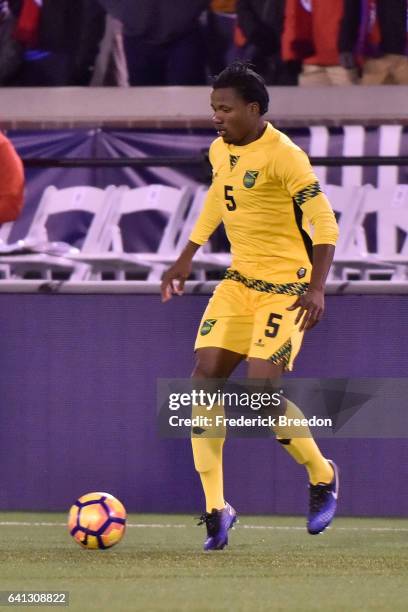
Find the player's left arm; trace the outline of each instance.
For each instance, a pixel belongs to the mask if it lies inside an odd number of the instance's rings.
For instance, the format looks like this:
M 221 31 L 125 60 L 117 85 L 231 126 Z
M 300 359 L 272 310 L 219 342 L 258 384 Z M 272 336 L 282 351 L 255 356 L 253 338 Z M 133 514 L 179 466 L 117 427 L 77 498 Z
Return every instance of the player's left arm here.
M 306 331 L 312 328 L 320 321 L 323 316 L 325 305 L 325 300 L 324 296 L 325 288 L 325 283 L 329 269 L 333 259 L 335 247 L 330 244 L 314 244 L 313 249 L 313 266 L 310 284 L 307 291 L 302 295 L 298 297 L 293 305 L 286 309 L 290 311 L 299 309 L 295 321 L 295 325 L 301 321 L 300 331 Z
M 320 189 L 317 178 L 313 188 L 320 191 L 301 205 L 302 211 L 314 229 L 313 240 L 313 264 L 310 283 L 307 292 L 298 298 L 290 310 L 299 309 L 296 319 L 296 324 L 301 320 L 300 331 L 310 329 L 320 321 L 324 312 L 324 295 L 326 279 L 334 256 L 335 246 L 338 236 L 338 226 L 329 202 L 325 194 Z
M 305 153 L 299 149 L 293 148 L 290 152 L 281 168 L 282 181 L 292 197 L 295 205 L 300 207 L 304 215 L 313 227 L 313 265 L 310 284 L 308 289 L 303 295 L 298 297 L 295 302 L 288 310 L 299 310 L 296 319 L 296 324 L 300 322 L 300 331 L 311 329 L 323 316 L 325 303 L 324 296 L 326 279 L 334 256 L 335 246 L 338 236 L 338 226 L 332 209 L 326 196 L 322 191 L 316 176 Z

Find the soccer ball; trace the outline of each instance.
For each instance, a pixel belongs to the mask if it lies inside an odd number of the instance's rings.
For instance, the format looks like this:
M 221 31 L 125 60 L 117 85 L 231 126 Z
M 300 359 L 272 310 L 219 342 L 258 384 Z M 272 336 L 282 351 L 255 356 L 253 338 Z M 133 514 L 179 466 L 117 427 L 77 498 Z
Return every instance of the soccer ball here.
M 108 493 L 100 492 L 94 492 L 81 496 L 74 504 L 69 511 L 68 526 L 71 535 L 83 548 L 92 549 L 106 549 L 118 543 L 124 535 L 126 522 L 126 510 L 120 501 Z

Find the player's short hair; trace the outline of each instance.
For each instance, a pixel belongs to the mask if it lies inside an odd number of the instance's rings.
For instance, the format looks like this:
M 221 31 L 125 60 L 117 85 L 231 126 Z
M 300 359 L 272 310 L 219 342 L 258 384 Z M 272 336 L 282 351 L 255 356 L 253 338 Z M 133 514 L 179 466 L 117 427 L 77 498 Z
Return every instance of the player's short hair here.
M 252 69 L 251 64 L 239 61 L 235 61 L 227 67 L 214 78 L 212 85 L 213 89 L 228 88 L 233 88 L 239 94 L 242 99 L 248 103 L 257 102 L 260 110 L 260 115 L 264 115 L 268 111 L 269 97 L 264 79 Z

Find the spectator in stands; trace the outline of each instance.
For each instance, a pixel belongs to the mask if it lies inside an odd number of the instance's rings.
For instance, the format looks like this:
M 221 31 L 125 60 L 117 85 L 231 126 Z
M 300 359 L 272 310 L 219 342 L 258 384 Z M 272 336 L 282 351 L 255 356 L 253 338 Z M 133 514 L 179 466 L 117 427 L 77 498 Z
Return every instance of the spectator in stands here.
M 344 14 L 340 29 L 339 48 L 342 63 L 346 68 L 355 65 L 356 54 L 362 58 L 362 76 L 361 83 L 365 85 L 394 84 L 408 84 L 407 29 L 407 0 L 344 0 Z
M 207 16 L 207 25 L 206 29 L 207 39 L 207 58 L 210 75 L 214 75 L 220 72 L 235 59 L 242 58 L 241 49 L 236 46 L 234 42 L 237 19 L 236 10 L 237 0 L 211 0 L 209 10 Z
M 25 86 L 46 86 L 85 85 L 89 84 L 99 43 L 103 35 L 105 14 L 99 5 L 90 0 L 61 0 L 57 3 L 53 0 L 19 0 L 19 11 L 15 36 L 26 48 L 23 65 L 18 84 Z
M 11 81 L 21 65 L 22 59 L 22 50 L 21 46 L 14 38 L 12 34 L 15 26 L 15 19 L 8 1 L 6 0 L 0 0 L 0 85 L 6 85 Z
M 356 74 L 353 68 L 346 68 L 340 64 L 340 58 L 337 46 L 340 24 L 343 14 L 343 0 L 286 0 L 285 16 L 282 40 L 282 56 L 284 60 L 289 61 L 298 60 L 302 61 L 302 70 L 299 77 L 299 84 L 303 86 L 326 85 L 350 85 L 356 81 Z
M 24 173 L 22 163 L 13 146 L 6 136 L 0 132 L 0 224 L 15 220 L 19 215 L 22 209 L 23 204 L 24 184 Z
M 123 38 L 123 27 L 121 22 L 107 13 L 104 36 L 100 44 L 99 52 L 97 56 L 90 86 L 113 86 L 126 87 L 129 85 L 128 78 L 127 64 L 124 51 Z
M 132 86 L 141 85 L 145 86 L 162 85 L 199 85 L 205 83 L 205 67 L 206 63 L 204 34 L 200 18 L 204 10 L 208 8 L 209 0 L 130 0 L 98 0 L 106 11 L 124 23 L 124 46 L 128 66 L 129 82 Z
M 281 56 L 281 39 L 283 27 L 285 4 L 285 0 L 238 0 L 237 5 L 238 24 L 251 48 L 249 58 L 264 78 L 267 84 L 278 85 L 296 85 L 301 62 L 294 60 L 283 62 Z

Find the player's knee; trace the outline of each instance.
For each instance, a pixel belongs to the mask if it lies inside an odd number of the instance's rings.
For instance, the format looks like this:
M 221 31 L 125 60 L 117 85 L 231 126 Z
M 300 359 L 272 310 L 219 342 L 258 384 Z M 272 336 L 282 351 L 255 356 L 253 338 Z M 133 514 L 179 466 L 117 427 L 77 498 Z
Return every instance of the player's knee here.
M 196 364 L 192 376 L 196 378 L 207 379 L 227 379 L 244 357 L 242 354 L 227 350 L 215 347 L 206 347 L 197 349 L 196 354 Z
M 200 358 L 200 356 L 197 356 L 197 360 L 191 377 L 195 378 L 204 379 L 219 378 L 223 376 L 223 374 L 219 365 L 216 361 L 212 361 L 207 359 Z

